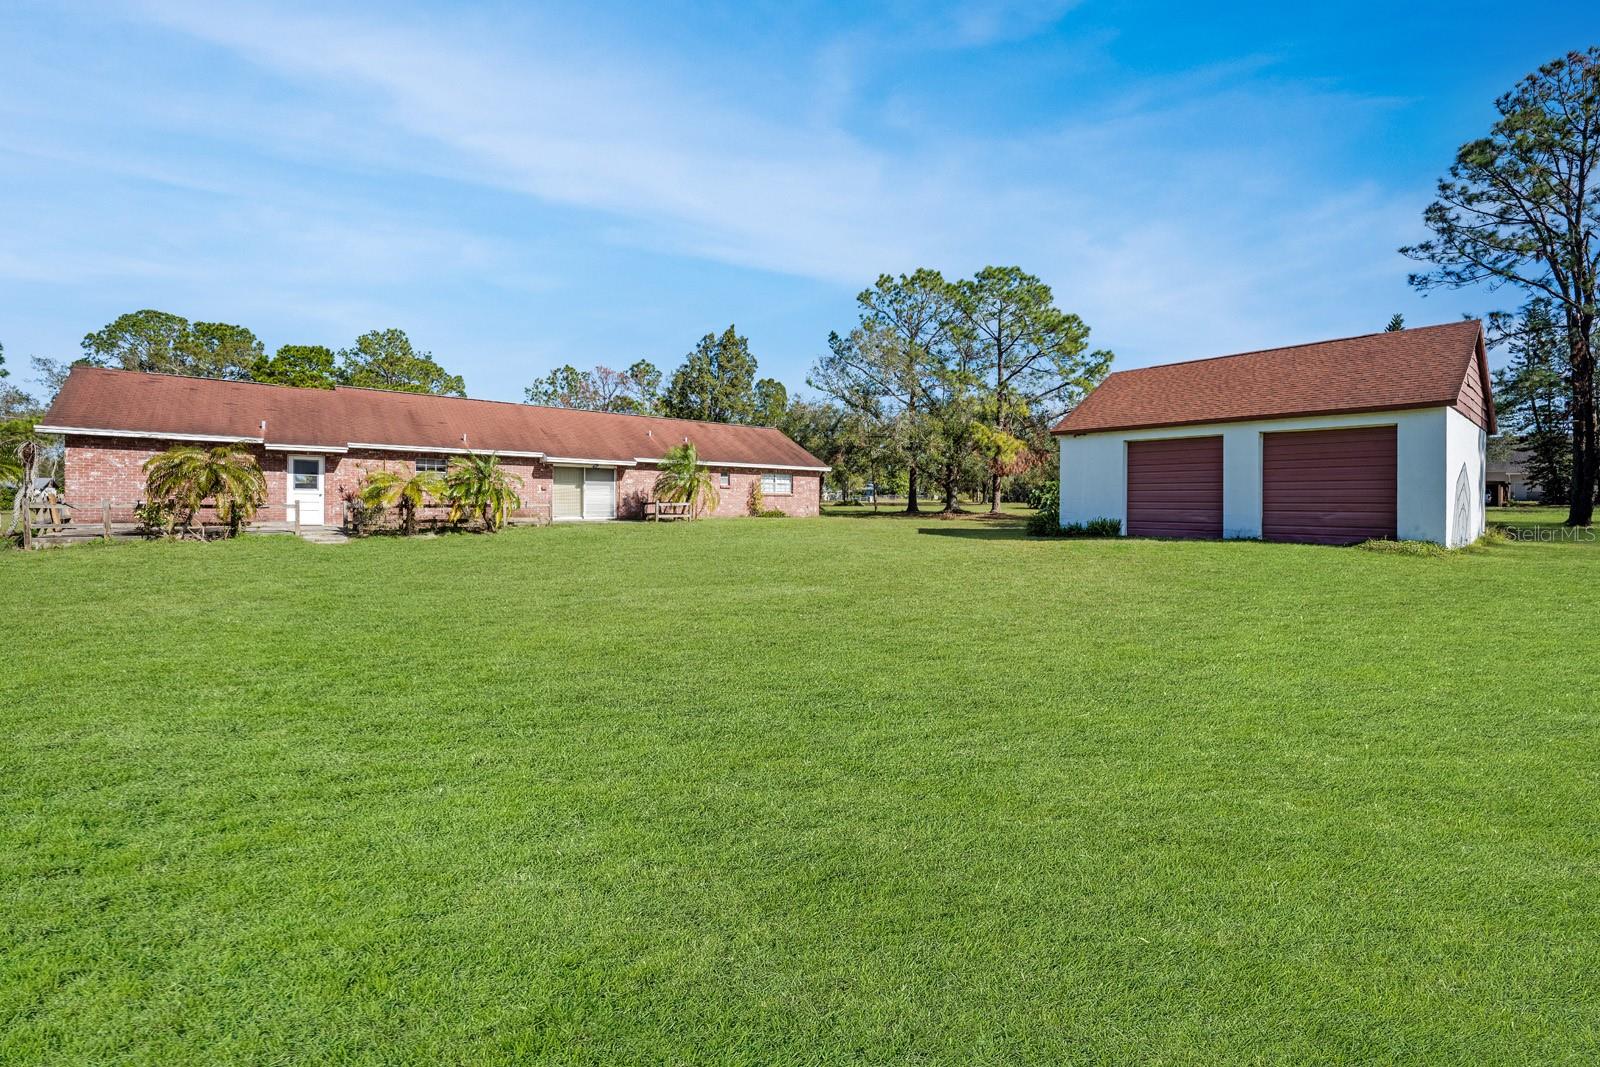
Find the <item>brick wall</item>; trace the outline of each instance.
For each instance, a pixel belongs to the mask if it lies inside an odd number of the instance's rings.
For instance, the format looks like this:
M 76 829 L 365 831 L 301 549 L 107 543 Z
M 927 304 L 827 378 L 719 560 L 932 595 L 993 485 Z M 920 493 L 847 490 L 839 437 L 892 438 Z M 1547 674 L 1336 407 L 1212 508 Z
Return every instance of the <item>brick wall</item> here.
M 102 500 L 113 501 L 113 521 L 133 521 L 132 504 L 144 498 L 144 461 L 179 442 L 131 438 L 110 438 L 69 435 L 66 440 L 64 480 L 66 499 L 90 519 L 98 522 Z M 342 523 L 346 493 L 353 493 L 368 471 L 386 466 L 398 472 L 414 472 L 416 455 L 373 450 L 358 450 L 343 454 L 325 454 L 324 522 L 332 526 Z M 549 521 L 554 469 L 542 460 L 503 458 L 502 467 L 523 481 L 518 490 L 524 505 L 513 517 L 525 521 Z M 284 521 L 288 516 L 287 452 L 252 449 L 265 475 L 268 493 L 267 505 L 258 513 L 258 521 Z M 618 516 L 629 519 L 640 519 L 659 473 L 653 468 L 620 468 L 618 483 Z M 797 517 L 813 517 L 819 514 L 821 479 L 815 474 L 793 473 L 793 492 L 789 495 L 767 494 L 763 504 Z M 748 515 L 751 486 L 760 482 L 760 471 L 712 468 L 714 476 L 726 475 L 730 485 L 719 488 L 720 502 L 711 514 L 721 518 Z
M 74 508 L 80 521 L 99 521 L 104 501 L 111 501 L 113 522 L 134 522 L 134 504 L 144 499 L 146 482 L 143 466 L 147 460 L 175 445 L 195 443 L 137 438 L 114 438 L 67 435 L 64 459 L 64 497 Z M 269 453 L 257 446 L 251 449 L 263 471 L 268 489 L 267 504 L 258 513 L 258 521 L 281 521 L 286 517 L 287 477 L 285 456 L 281 453 Z M 202 519 L 211 517 L 203 512 Z
M 709 468 L 718 481 L 719 504 L 707 514 L 716 517 L 748 516 L 751 488 L 759 483 L 763 472 L 728 468 Z M 821 480 L 819 475 L 794 472 L 792 476 L 793 490 L 789 495 L 768 494 L 764 496 L 763 507 L 781 510 L 793 517 L 816 517 L 819 513 Z M 655 468 L 622 468 L 618 490 L 618 513 L 620 518 L 643 518 L 645 502 L 649 500 L 659 473 Z M 730 484 L 720 485 L 724 475 Z
M 326 456 L 326 492 L 327 524 L 342 523 L 343 508 L 347 495 L 353 495 L 368 472 L 386 467 L 398 473 L 414 474 L 417 455 L 409 453 L 375 450 L 352 450 L 347 454 Z M 520 458 L 501 458 L 501 466 L 509 474 L 520 480 L 520 485 L 514 484 L 524 506 L 512 513 L 512 519 L 530 522 L 548 522 L 549 518 L 553 472 L 549 465 L 539 460 Z M 426 517 L 443 516 L 444 508 L 429 508 L 420 513 Z

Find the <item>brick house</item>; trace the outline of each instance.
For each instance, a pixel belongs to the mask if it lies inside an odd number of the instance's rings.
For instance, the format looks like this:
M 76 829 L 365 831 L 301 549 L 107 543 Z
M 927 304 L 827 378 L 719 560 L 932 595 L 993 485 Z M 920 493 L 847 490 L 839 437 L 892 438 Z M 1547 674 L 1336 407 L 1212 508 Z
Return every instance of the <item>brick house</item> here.
M 108 500 L 117 518 L 130 518 L 133 503 L 144 498 L 144 461 L 174 445 L 241 442 L 250 446 L 266 477 L 268 496 L 262 519 L 283 519 L 299 507 L 303 524 L 341 524 L 346 500 L 369 469 L 443 470 L 452 454 L 495 453 L 508 471 L 522 479 L 523 507 L 513 517 L 534 522 L 642 518 L 658 475 L 655 463 L 668 449 L 689 440 L 718 482 L 720 501 L 713 514 L 731 516 L 747 514 L 753 486 L 760 485 L 765 506 L 799 517 L 818 515 L 821 478 L 829 468 L 777 429 L 613 413 L 591 412 L 361 388 L 309 389 L 75 366 L 38 430 L 65 436 L 65 490 L 67 502 L 96 516 Z

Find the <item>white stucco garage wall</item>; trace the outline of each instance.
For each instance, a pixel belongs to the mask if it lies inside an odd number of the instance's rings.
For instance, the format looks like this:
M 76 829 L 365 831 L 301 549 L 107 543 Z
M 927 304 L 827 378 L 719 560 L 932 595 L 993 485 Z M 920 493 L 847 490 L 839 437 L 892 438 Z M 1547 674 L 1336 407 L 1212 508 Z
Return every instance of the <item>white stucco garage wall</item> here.
M 1446 499 L 1448 540 L 1444 542 L 1454 548 L 1469 544 L 1484 533 L 1486 526 L 1486 431 L 1455 409 L 1446 409 L 1446 471 L 1448 494 Z
M 1468 419 L 1449 408 L 1437 407 L 1402 411 L 1224 423 L 1060 436 L 1061 522 L 1083 522 L 1100 517 L 1117 518 L 1126 530 L 1127 441 L 1222 435 L 1223 439 L 1223 537 L 1258 538 L 1262 527 L 1262 437 L 1264 433 L 1395 425 L 1397 436 L 1397 531 L 1399 538 L 1452 543 L 1451 527 L 1456 481 L 1464 464 L 1477 489 L 1475 519 L 1469 515 L 1468 526 L 1475 530 L 1467 541 L 1477 538 L 1483 527 L 1484 432 Z

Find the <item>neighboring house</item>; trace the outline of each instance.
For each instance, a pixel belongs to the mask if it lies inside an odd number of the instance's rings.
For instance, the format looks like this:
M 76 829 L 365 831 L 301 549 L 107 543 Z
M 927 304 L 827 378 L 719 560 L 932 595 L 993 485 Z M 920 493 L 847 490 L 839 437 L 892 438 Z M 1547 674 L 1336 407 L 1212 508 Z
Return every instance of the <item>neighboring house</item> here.
M 1239 538 L 1342 544 L 1373 538 L 1417 539 L 1457 546 L 1473 541 L 1485 530 L 1486 438 L 1496 430 L 1482 328 L 1474 320 L 1113 373 L 1053 429 L 1060 441 L 1061 521 L 1118 518 L 1130 537 Z
M 38 430 L 66 438 L 64 479 L 69 501 L 98 515 L 103 500 L 122 514 L 144 496 L 143 462 L 175 444 L 242 442 L 251 445 L 266 476 L 269 502 L 263 518 L 282 519 L 299 502 L 303 523 L 337 525 L 343 518 L 344 498 L 371 468 L 444 471 L 450 456 L 468 452 L 493 453 L 522 481 L 523 508 L 513 517 L 542 521 L 641 518 L 658 474 L 654 464 L 671 447 L 691 440 L 719 485 L 718 515 L 746 515 L 752 486 L 760 484 L 765 505 L 798 517 L 818 515 L 820 482 L 828 468 L 778 429 L 604 413 L 359 388 L 310 389 L 75 366 Z
M 1499 507 L 1515 501 L 1544 501 L 1544 492 L 1530 480 L 1528 469 L 1529 451 L 1515 448 L 1507 459 L 1491 459 L 1487 466 L 1487 478 L 1490 502 Z

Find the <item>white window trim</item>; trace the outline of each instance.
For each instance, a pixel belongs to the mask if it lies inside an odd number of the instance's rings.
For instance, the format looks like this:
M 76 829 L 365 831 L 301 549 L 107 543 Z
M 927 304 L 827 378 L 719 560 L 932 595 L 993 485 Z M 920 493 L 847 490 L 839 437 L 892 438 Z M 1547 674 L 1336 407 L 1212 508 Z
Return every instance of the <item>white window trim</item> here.
M 782 473 L 789 478 L 789 487 L 787 491 L 782 491 L 775 489 L 769 490 L 765 484 L 768 476 L 764 473 L 761 477 L 761 490 L 763 496 L 776 496 L 785 497 L 794 495 L 794 485 L 793 476 L 784 472 L 778 472 L 771 476 L 776 477 Z

